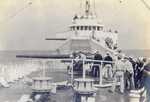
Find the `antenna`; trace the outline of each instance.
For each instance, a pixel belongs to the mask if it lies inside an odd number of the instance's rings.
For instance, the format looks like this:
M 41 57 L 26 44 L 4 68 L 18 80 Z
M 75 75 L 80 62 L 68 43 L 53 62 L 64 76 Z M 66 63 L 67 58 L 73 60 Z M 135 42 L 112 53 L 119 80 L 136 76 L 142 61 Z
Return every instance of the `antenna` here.
M 141 0 L 141 1 L 145 6 L 148 10 L 150 10 L 150 6 L 145 0 Z
M 96 9 L 95 3 L 96 5 L 95 0 L 85 0 L 85 14 L 88 19 L 88 17 L 92 17 L 92 18 L 97 16 L 95 9 Z
M 90 1 L 88 0 L 86 0 L 85 12 L 87 17 L 89 16 L 90 12 Z

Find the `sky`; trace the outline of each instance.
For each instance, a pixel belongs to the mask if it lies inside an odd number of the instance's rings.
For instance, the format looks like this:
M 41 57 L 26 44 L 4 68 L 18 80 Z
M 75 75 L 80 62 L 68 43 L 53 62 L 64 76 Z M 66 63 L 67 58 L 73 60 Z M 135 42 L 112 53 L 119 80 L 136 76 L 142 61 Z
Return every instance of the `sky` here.
M 75 14 L 80 12 L 80 4 L 85 0 L 0 0 L 0 50 L 50 50 L 56 48 L 56 45 L 61 43 L 59 42 L 55 43 L 51 41 L 45 41 L 44 39 L 48 37 L 55 37 L 56 32 L 62 32 L 67 29 L 68 25 L 71 24 L 72 19 Z M 120 0 L 122 1 L 120 4 L 119 0 L 95 0 L 96 4 L 96 10 L 98 17 L 101 21 L 101 23 L 105 25 L 105 27 L 109 29 L 118 30 L 119 32 L 118 37 L 119 35 L 119 47 L 122 49 L 150 49 L 150 12 L 143 3 L 139 0 Z M 145 0 L 149 6 L 150 4 L 150 0 Z

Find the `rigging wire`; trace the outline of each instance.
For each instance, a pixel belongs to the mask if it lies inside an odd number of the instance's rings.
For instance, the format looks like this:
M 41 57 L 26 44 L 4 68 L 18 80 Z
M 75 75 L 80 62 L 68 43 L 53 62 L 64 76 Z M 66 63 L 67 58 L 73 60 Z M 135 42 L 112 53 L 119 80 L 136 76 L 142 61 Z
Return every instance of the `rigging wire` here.
M 147 3 L 146 0 L 140 0 L 149 11 L 150 9 L 150 4 Z M 123 0 L 119 0 L 120 3 L 123 3 Z
M 7 22 L 13 19 L 19 14 L 33 4 L 32 3 L 31 1 L 26 4 L 28 5 L 26 5 L 17 11 L 13 14 L 7 17 L 7 18 L 0 22 L 0 24 L 6 23 Z
M 15 11 L 17 12 L 9 16 L 4 20 L 0 22 L 0 24 L 7 22 L 12 19 L 14 18 L 23 11 L 33 4 L 32 1 L 30 1 L 26 4 L 28 5 L 26 5 L 17 11 Z M 150 9 L 150 5 L 144 0 L 140 0 L 145 6 L 149 11 Z M 96 8 L 95 5 L 95 0 L 93 0 L 93 6 L 95 15 L 96 15 L 95 8 Z M 80 0 L 80 12 L 82 8 L 82 0 Z M 119 0 L 120 3 L 124 2 L 122 1 L 124 0 Z
M 144 0 L 140 0 L 145 6 L 149 11 L 150 9 L 150 5 Z

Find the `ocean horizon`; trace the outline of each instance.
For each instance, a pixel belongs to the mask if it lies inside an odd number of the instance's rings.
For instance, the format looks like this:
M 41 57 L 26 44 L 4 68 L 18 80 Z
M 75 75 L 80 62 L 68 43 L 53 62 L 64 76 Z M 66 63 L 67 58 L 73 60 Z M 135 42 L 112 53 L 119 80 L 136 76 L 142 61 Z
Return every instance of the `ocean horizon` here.
M 16 55 L 49 55 L 55 52 L 51 50 L 39 51 L 41 50 L 33 50 L 35 51 L 29 50 L 7 50 L 5 51 L 0 51 L 0 61 L 11 60 L 9 61 L 14 60 L 18 60 L 18 58 L 16 58 Z M 125 55 L 135 57 L 143 57 L 150 58 L 150 50 L 145 50 L 137 49 L 133 49 L 131 50 L 123 50 L 123 53 L 125 53 Z

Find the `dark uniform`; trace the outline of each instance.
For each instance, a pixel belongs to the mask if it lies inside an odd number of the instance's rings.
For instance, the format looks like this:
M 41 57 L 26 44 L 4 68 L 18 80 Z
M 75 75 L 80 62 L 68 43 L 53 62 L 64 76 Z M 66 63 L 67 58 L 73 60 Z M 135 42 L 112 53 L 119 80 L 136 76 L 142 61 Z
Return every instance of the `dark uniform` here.
M 145 74 L 144 77 L 144 85 L 147 92 L 146 95 L 146 102 L 150 102 L 150 62 L 144 66 L 143 74 L 144 73 Z
M 95 77 L 99 77 L 100 70 L 99 67 L 101 64 L 101 62 L 97 62 L 95 61 L 93 66 L 92 69 L 92 75 Z M 104 60 L 103 59 L 102 55 L 97 52 L 94 57 L 94 60 L 100 61 Z
M 144 66 L 144 62 L 142 61 L 138 61 L 136 64 L 135 68 L 134 69 L 134 78 L 135 88 L 138 89 L 143 87 L 142 78 L 143 78 L 142 75 L 143 77 L 143 72 L 142 67 Z
M 112 63 L 110 63 L 114 60 L 113 59 L 110 55 L 107 55 L 104 59 L 104 61 L 111 61 L 109 62 L 104 62 L 104 66 L 108 64 L 110 64 L 112 67 Z
M 113 68 L 112 63 L 113 59 L 112 58 L 109 54 L 108 52 L 104 59 L 103 65 L 104 65 L 103 69 L 104 77 L 107 79 L 111 79 L 112 77 L 112 66 Z M 106 62 L 105 63 L 105 61 L 106 61 Z

